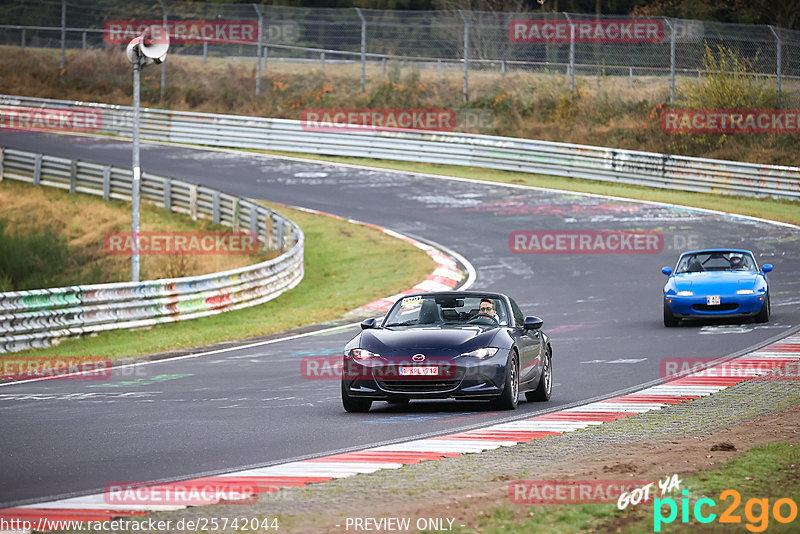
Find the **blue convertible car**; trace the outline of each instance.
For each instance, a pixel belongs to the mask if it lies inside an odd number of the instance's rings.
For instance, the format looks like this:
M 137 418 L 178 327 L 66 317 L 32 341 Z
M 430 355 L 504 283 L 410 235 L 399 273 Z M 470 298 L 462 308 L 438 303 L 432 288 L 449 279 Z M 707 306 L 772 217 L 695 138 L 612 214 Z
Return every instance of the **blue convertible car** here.
M 770 301 L 769 286 L 766 274 L 774 269 L 771 264 L 764 264 L 760 270 L 752 253 L 747 250 L 725 249 L 708 249 L 685 252 L 681 255 L 674 271 L 669 267 L 663 267 L 662 272 L 669 277 L 664 289 L 663 320 L 666 327 L 676 326 L 681 319 L 689 319 L 752 317 L 759 323 L 768 322 L 770 314 Z
M 374 401 L 386 401 L 392 404 L 403 404 L 412 399 L 457 399 L 490 400 L 492 406 L 501 409 L 513 409 L 517 407 L 519 393 L 524 392 L 528 401 L 546 401 L 550 399 L 552 384 L 552 351 L 548 336 L 541 330 L 542 320 L 533 316 L 525 316 L 514 300 L 500 293 L 466 292 L 453 291 L 412 294 L 399 299 L 379 325 L 375 319 L 367 319 L 362 324 L 362 331 L 346 345 L 344 350 L 341 389 L 343 406 L 347 412 L 367 412 Z

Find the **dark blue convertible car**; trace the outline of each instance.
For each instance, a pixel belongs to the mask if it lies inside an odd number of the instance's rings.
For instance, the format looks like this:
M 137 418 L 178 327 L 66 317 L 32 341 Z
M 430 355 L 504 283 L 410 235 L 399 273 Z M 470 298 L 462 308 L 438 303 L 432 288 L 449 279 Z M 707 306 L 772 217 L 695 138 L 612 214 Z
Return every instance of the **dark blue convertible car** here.
M 552 351 L 548 336 L 541 330 L 542 320 L 533 316 L 524 316 L 518 305 L 506 295 L 495 293 L 454 291 L 412 294 L 398 300 L 379 324 L 374 318 L 362 322 L 362 331 L 345 346 L 341 386 L 343 406 L 347 412 L 367 412 L 375 400 L 401 404 L 413 399 L 458 399 L 489 400 L 494 409 L 516 409 L 520 391 L 531 401 L 548 401 L 552 387 Z
M 772 264 L 764 264 L 760 269 L 751 251 L 735 249 L 707 249 L 685 252 L 680 256 L 674 271 L 669 267 L 663 267 L 662 272 L 669 277 L 664 288 L 663 320 L 666 327 L 676 326 L 681 319 L 733 318 L 752 317 L 756 322 L 767 323 L 770 316 L 770 301 L 769 284 L 765 274 L 773 270 Z

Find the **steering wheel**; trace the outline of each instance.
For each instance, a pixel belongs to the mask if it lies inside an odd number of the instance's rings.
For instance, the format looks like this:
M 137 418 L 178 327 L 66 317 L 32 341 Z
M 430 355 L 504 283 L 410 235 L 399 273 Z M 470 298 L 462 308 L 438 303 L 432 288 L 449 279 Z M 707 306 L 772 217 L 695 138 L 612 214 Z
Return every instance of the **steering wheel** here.
M 473 318 L 467 321 L 467 324 L 475 324 L 482 323 L 481 319 L 488 319 L 499 326 L 499 321 L 493 316 L 488 314 L 480 313 Z

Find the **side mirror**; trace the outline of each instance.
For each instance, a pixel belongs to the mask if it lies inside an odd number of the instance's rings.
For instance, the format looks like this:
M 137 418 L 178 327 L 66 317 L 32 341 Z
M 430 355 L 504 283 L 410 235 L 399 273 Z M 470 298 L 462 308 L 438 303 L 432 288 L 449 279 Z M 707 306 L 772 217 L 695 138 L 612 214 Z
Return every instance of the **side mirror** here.
M 537 330 L 541 328 L 543 324 L 543 320 L 535 316 L 527 316 L 524 318 L 523 329 L 526 330 Z
M 773 269 L 773 265 L 771 264 L 764 264 L 762 267 L 762 271 L 765 273 L 771 272 Z
M 374 318 L 369 318 L 362 321 L 360 325 L 362 330 L 371 329 L 377 328 L 376 327 L 376 319 Z
M 663 274 L 668 276 L 672 274 L 672 270 L 671 267 L 667 266 L 664 267 L 663 266 L 661 271 Z

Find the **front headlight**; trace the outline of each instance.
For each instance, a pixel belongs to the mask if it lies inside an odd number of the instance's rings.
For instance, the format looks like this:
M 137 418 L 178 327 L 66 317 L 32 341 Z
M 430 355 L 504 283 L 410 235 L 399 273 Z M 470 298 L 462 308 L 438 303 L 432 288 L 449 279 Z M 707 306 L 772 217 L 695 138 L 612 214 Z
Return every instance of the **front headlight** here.
M 493 357 L 499 349 L 490 347 L 488 348 L 482 348 L 478 349 L 465 353 L 461 354 L 462 357 L 472 357 L 480 359 L 485 359 Z
M 364 349 L 356 348 L 349 351 L 349 355 L 356 360 L 360 360 L 362 361 L 382 357 L 378 354 Z
M 740 295 L 747 295 L 754 294 L 754 290 L 750 289 L 741 289 L 736 291 L 736 293 Z
M 676 292 L 678 296 L 693 296 L 695 292 L 687 290 L 683 290 L 683 291 Z

